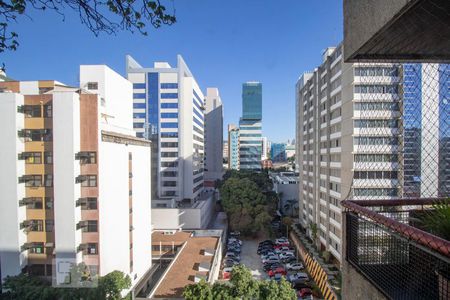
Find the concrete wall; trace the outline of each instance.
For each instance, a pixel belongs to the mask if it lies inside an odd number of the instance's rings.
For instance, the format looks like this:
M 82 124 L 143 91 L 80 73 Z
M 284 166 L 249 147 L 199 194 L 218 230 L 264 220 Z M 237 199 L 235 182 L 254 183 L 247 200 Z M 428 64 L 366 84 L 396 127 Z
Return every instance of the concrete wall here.
M 2 231 L 0 235 L 0 282 L 7 276 L 11 276 L 19 274 L 21 270 L 27 263 L 26 252 L 21 252 L 20 247 L 26 242 L 27 238 L 23 231 L 19 229 L 20 223 L 26 219 L 26 213 L 25 206 L 20 207 L 19 202 L 25 195 L 25 184 L 18 184 L 18 178 L 25 174 L 25 164 L 23 160 L 17 160 L 18 154 L 24 151 L 24 142 L 18 136 L 18 130 L 23 129 L 24 123 L 24 115 L 17 112 L 17 107 L 24 104 L 24 99 L 22 95 L 11 93 L 0 93 L 0 140 L 5 141 L 0 148 L 0 190 L 2 191 L 0 203 L 0 227 Z
M 215 199 L 212 195 L 206 200 L 202 200 L 194 204 L 194 208 L 152 208 L 152 222 L 154 229 L 163 230 L 181 229 L 185 230 L 192 229 L 206 229 L 211 222 L 215 212 Z

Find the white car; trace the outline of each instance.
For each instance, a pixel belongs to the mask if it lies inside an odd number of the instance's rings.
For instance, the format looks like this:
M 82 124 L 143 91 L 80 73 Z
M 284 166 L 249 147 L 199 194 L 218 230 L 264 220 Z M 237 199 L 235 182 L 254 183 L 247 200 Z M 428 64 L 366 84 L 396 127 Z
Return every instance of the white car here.
M 293 270 L 295 271 L 304 269 L 304 267 L 302 263 L 289 263 L 287 264 L 286 265 L 286 269 L 289 270 Z
M 288 280 L 291 282 L 300 281 L 298 280 L 305 281 L 309 281 L 309 278 L 307 274 L 305 273 L 300 272 L 293 274 L 288 277 Z
M 295 254 L 291 252 L 283 252 L 285 253 L 281 253 L 279 256 L 279 257 L 281 260 L 286 259 L 291 257 L 295 257 Z

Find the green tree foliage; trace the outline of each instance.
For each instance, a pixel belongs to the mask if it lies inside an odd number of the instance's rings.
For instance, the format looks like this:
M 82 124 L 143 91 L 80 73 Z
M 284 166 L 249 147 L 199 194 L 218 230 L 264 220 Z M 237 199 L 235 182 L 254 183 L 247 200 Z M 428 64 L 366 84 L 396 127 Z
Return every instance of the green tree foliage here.
M 100 296 L 99 299 L 117 300 L 122 299 L 121 292 L 123 290 L 129 289 L 131 286 L 131 281 L 130 277 L 122 272 L 118 271 L 113 271 L 104 276 L 99 279 L 98 286 L 98 291 Z
M 450 241 L 450 199 L 439 202 L 432 205 L 432 210 L 427 210 L 422 218 L 423 225 L 426 230 L 433 234 L 449 241 Z
M 212 289 L 212 296 L 214 300 L 236 300 L 239 298 L 234 297 L 232 294 L 232 287 L 230 284 L 224 283 L 217 283 L 217 282 L 213 284 Z
M 261 191 L 256 183 L 247 178 L 240 179 L 233 177 L 231 177 L 223 184 L 220 190 L 221 199 L 222 206 L 229 217 L 231 228 L 234 230 L 238 230 L 247 235 L 254 234 L 264 228 L 270 221 L 270 217 L 268 213 L 267 200 L 265 195 Z
M 147 35 L 146 27 L 148 24 L 155 28 L 159 28 L 163 25 L 170 25 L 176 22 L 176 18 L 174 13 L 168 13 L 165 6 L 161 4 L 160 0 L 153 1 L 151 0 L 117 0 L 95 1 L 73 0 L 5 0 L 0 2 L 0 53 L 7 51 L 15 51 L 19 45 L 18 38 L 18 33 L 9 30 L 9 24 L 18 22 L 22 16 L 29 16 L 32 10 L 45 11 L 53 11 L 61 15 L 61 20 L 64 20 L 64 13 L 68 10 L 73 10 L 80 18 L 81 23 L 97 36 L 101 33 L 114 34 L 121 30 L 126 30 L 132 32 L 136 31 L 144 35 Z
M 48 300 L 57 298 L 58 294 L 56 290 L 51 287 L 50 284 L 36 277 L 22 274 L 15 276 L 9 276 L 4 280 L 2 288 L 5 291 L 2 295 L 1 299 L 13 299 L 32 300 L 37 299 Z
M 268 281 L 261 281 L 259 284 L 259 299 L 272 300 L 284 299 L 289 300 L 293 300 L 297 299 L 295 290 L 291 286 L 289 282 L 288 283 L 283 277 L 279 283 L 272 280 Z
M 272 280 L 268 281 L 259 281 L 253 278 L 249 269 L 242 265 L 233 267 L 230 281 L 227 283 L 215 283 L 212 287 L 204 281 L 196 284 L 185 287 L 183 295 L 187 300 L 240 300 L 244 299 L 275 300 L 293 300 L 297 299 L 295 291 L 291 286 L 284 278 L 278 283 Z
M 81 299 L 88 300 L 118 300 L 122 299 L 120 291 L 131 288 L 131 280 L 129 276 L 119 271 L 114 271 L 98 279 L 98 287 L 89 288 L 85 284 L 83 288 L 54 288 L 46 281 L 34 276 L 22 274 L 6 278 L 3 285 L 4 292 L 1 299 L 33 300 L 37 299 L 44 300 L 52 300 L 56 299 L 63 300 Z M 71 274 L 74 274 L 75 278 L 78 276 L 83 276 L 83 265 L 78 265 L 72 269 Z
M 199 283 L 186 286 L 184 289 L 183 293 L 183 297 L 187 300 L 213 300 L 211 286 L 202 279 Z
M 230 282 L 233 286 L 233 295 L 241 299 L 253 299 L 258 293 L 258 281 L 254 280 L 251 274 L 250 270 L 243 265 L 238 265 L 233 267 L 231 274 Z

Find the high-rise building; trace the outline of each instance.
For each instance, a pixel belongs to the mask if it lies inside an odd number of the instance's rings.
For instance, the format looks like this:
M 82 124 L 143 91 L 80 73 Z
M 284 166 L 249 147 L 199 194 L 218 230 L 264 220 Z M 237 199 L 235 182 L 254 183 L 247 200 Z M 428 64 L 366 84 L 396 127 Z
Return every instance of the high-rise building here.
M 232 124 L 228 124 L 228 163 L 229 169 L 238 170 L 240 169 L 240 162 L 239 151 L 240 145 L 239 132 L 239 128 Z
M 286 156 L 286 144 L 282 143 L 272 143 L 271 146 L 271 160 L 274 162 L 282 162 L 286 161 L 287 157 Z
M 223 143 L 223 160 L 225 165 L 225 161 L 228 169 L 228 161 L 229 149 L 228 140 L 224 140 Z M 227 136 L 228 138 L 228 133 Z
M 247 82 L 243 84 L 242 95 L 242 117 L 239 123 L 240 147 L 239 151 L 240 159 L 240 169 L 245 170 L 261 170 L 262 144 L 262 84 L 259 82 Z
M 205 180 L 214 181 L 218 179 L 222 179 L 223 171 L 223 105 L 217 88 L 207 88 L 206 98 L 205 123 Z
M 403 64 L 403 75 L 403 111 L 403 197 L 446 197 L 450 192 L 450 84 L 450 65 L 426 64 Z
M 399 110 L 400 90 L 399 66 L 391 64 L 351 64 L 343 63 L 341 45 L 336 48 L 329 48 L 324 52 L 322 64 L 312 72 L 306 73 L 298 80 L 296 90 L 297 102 L 296 153 L 300 174 L 300 220 L 303 226 L 308 229 L 311 236 L 311 224 L 316 224 L 318 240 L 323 250 L 329 251 L 339 262 L 342 258 L 342 225 L 340 201 L 350 197 L 356 199 L 370 199 L 391 198 L 399 195 L 398 165 L 399 141 Z
M 128 55 L 126 59 L 128 79 L 133 83 L 133 115 L 134 127 L 139 137 L 143 137 L 152 141 L 152 200 L 180 201 L 184 199 L 196 200 L 203 190 L 204 182 L 204 114 L 205 106 L 203 93 L 182 57 L 177 55 L 177 67 L 172 67 L 166 62 L 155 62 L 153 68 L 144 68 Z
M 76 286 L 77 282 L 67 282 L 70 264 L 84 262 L 92 273 L 103 276 L 112 271 L 119 270 L 130 276 L 133 289 L 151 267 L 151 245 L 150 164 L 150 142 L 136 137 L 132 127 L 132 87 L 131 83 L 104 65 L 80 66 L 80 87 L 70 87 L 55 81 L 6 81 L 0 83 L 1 140 L 6 141 L 0 151 L 0 186 L 3 192 L 0 204 L 0 253 L 2 278 L 24 272 L 53 279 L 56 284 L 68 284 Z
M 268 155 L 269 150 L 268 149 L 268 141 L 267 137 L 262 137 L 262 149 L 261 160 L 265 160 L 269 158 Z

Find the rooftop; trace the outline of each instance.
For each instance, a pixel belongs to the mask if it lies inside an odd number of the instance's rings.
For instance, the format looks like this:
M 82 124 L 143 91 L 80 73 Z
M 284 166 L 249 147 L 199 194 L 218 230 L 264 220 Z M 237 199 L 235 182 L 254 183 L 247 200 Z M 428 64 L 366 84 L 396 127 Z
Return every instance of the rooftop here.
M 184 243 L 184 245 L 168 269 L 166 274 L 162 277 L 161 281 L 151 296 L 153 298 L 181 298 L 185 286 L 195 283 L 195 277 L 201 277 L 208 278 L 210 272 L 200 271 L 207 267 L 210 269 L 214 260 L 214 256 L 209 256 L 205 255 L 205 250 L 207 252 L 218 248 L 219 237 L 213 236 L 199 236 L 191 233 L 194 232 L 177 232 L 171 235 L 160 232 L 156 232 L 152 234 L 152 243 L 157 244 L 160 242 L 172 244 L 172 240 L 177 243 Z

